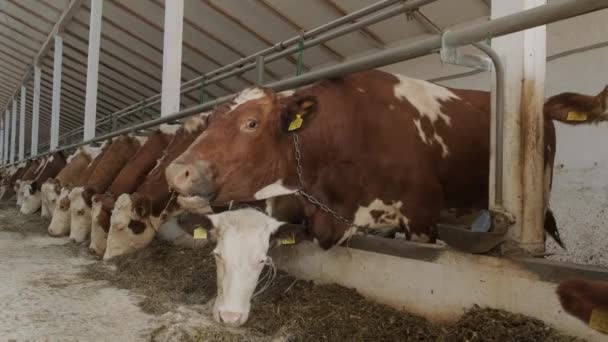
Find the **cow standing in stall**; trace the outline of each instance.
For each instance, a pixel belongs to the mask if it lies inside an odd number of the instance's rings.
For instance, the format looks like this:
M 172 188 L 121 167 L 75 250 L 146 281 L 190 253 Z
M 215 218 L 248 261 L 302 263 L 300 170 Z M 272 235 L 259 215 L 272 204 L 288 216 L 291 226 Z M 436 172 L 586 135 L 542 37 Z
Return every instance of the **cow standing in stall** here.
M 50 178 L 41 185 L 39 193 L 34 194 L 41 197 L 41 213 L 42 217 L 52 217 L 54 213 L 56 204 L 61 193 L 62 188 L 71 188 L 82 178 L 82 174 L 87 168 L 92 161 L 99 153 L 101 149 L 90 146 L 80 146 L 67 160 L 67 164 L 54 178 Z
M 149 136 L 145 143 L 126 164 L 112 183 L 105 194 L 97 194 L 93 196 L 91 214 L 91 234 L 90 249 L 91 253 L 101 256 L 105 253 L 107 241 L 107 237 L 110 227 L 110 219 L 117 197 L 123 194 L 132 194 L 145 179 L 147 175 L 155 165 L 170 141 L 174 139 L 176 131 L 179 129 L 180 125 L 166 125 L 161 126 Z
M 39 171 L 35 178 L 30 182 L 25 182 L 23 185 L 23 197 L 20 212 L 23 214 L 31 214 L 39 210 L 41 206 L 40 186 L 50 178 L 54 177 L 61 172 L 61 171 L 66 165 L 66 161 L 62 152 L 55 152 L 46 158 L 44 165 Z
M 374 70 L 322 81 L 298 90 L 290 96 L 280 97 L 270 90 L 262 88 L 246 89 L 230 104 L 223 105 L 209 117 L 207 130 L 166 171 L 169 184 L 183 196 L 201 196 L 216 204 L 238 201 L 260 200 L 304 190 L 334 211 L 330 212 L 302 198 L 309 226 L 292 226 L 262 215 L 251 221 L 252 213 L 229 212 L 211 215 L 212 237 L 217 240 L 216 255 L 219 288 L 214 311 L 216 320 L 233 325 L 241 325 L 247 321 L 252 293 L 272 242 L 287 234 L 292 242 L 306 239 L 314 241 L 326 249 L 343 242 L 360 227 L 375 229 L 398 225 L 409 240 L 432 242 L 436 239 L 435 225 L 443 208 L 484 208 L 488 202 L 490 111 L 490 93 L 448 88 L 424 81 Z M 553 121 L 548 118 L 545 122 L 545 176 L 547 189 L 551 188 L 555 147 L 555 131 Z M 545 196 L 546 231 L 561 244 L 548 204 L 549 196 Z M 575 104 L 569 104 L 571 112 L 578 110 Z
M 55 208 L 48 230 L 49 235 L 58 237 L 70 234 L 71 213 L 71 205 L 70 196 L 73 190 L 80 191 L 87 183 L 92 174 L 100 163 L 103 157 L 108 150 L 112 143 L 112 139 L 102 143 L 102 144 L 99 148 L 90 147 L 92 153 L 93 159 L 87 166 L 85 170 L 75 179 L 71 185 L 67 185 L 61 188 L 57 199 Z
M 112 143 L 102 157 L 97 166 L 93 171 L 85 186 L 76 188 L 71 191 L 69 196 L 70 204 L 70 240 L 74 242 L 82 242 L 86 240 L 89 235 L 91 228 L 91 213 L 92 199 L 93 195 L 104 193 L 121 170 L 128 161 L 145 142 L 147 138 L 138 136 L 128 135 L 123 135 L 113 139 Z

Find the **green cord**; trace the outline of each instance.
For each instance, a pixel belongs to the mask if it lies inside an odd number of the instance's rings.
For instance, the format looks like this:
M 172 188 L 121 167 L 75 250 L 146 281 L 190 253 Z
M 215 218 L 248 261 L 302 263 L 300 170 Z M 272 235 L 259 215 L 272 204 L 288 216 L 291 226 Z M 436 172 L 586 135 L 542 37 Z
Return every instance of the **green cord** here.
M 302 75 L 303 71 L 303 60 L 304 46 L 304 42 L 301 38 L 298 44 L 298 53 L 296 67 L 296 76 Z

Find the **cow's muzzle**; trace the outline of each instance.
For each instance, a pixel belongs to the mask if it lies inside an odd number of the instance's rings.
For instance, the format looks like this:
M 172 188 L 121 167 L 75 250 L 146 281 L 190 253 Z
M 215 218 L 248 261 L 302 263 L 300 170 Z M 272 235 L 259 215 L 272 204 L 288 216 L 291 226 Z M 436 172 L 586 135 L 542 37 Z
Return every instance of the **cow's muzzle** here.
M 168 185 L 172 189 L 185 196 L 200 196 L 207 200 L 211 200 L 215 195 L 212 173 L 208 164 L 202 160 L 197 162 L 185 164 L 177 162 L 174 162 L 169 165 L 165 171 Z

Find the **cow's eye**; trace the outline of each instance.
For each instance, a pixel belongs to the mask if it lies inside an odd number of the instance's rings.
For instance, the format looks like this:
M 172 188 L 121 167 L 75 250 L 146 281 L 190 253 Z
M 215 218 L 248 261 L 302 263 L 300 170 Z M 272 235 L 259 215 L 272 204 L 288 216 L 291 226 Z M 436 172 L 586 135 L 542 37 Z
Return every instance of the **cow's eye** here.
M 257 121 L 251 119 L 249 120 L 248 120 L 246 125 L 248 129 L 256 129 L 258 125 Z

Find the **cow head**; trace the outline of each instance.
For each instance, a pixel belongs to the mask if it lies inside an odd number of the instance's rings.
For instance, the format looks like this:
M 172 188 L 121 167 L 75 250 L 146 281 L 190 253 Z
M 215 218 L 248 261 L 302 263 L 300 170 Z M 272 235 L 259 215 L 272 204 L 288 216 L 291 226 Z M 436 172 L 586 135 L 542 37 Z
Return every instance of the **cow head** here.
M 167 181 L 172 188 L 184 195 L 199 195 L 219 205 L 232 200 L 245 202 L 293 193 L 294 189 L 287 188 L 283 182 L 288 177 L 289 161 L 293 153 L 290 130 L 304 128 L 313 117 L 317 107 L 316 97 L 306 96 L 281 96 L 261 87 L 244 90 L 231 104 L 224 104 L 208 117 L 208 127 L 181 156 L 176 159 L 166 170 Z
M 20 211 L 23 214 L 33 214 L 41 208 L 41 197 L 39 189 L 35 180 L 32 182 L 24 182 L 22 190 L 22 201 Z
M 51 221 L 48 228 L 48 233 L 52 236 L 63 236 L 69 234 L 70 230 L 71 213 L 70 210 L 71 205 L 70 198 L 71 188 L 65 187 L 61 189 L 56 202 L 57 204 L 54 210 Z
M 91 229 L 91 208 L 86 199 L 89 195 L 93 196 L 83 187 L 76 187 L 69 193 L 70 207 L 70 240 L 76 242 L 83 242 L 88 236 Z
M 209 215 L 201 222 L 203 227 L 209 232 L 208 236 L 217 242 L 216 247 L 213 252 L 217 268 L 217 285 L 218 291 L 213 308 L 213 316 L 216 321 L 232 326 L 239 326 L 245 323 L 249 316 L 252 298 L 264 266 L 272 263 L 267 254 L 270 248 L 285 243 L 292 244 L 308 238 L 304 226 L 288 224 L 277 220 L 261 212 L 250 208 Z
M 25 185 L 26 181 L 21 180 L 17 180 L 14 185 L 14 190 L 16 194 L 16 204 L 19 208 L 21 206 L 23 198 L 23 186 Z
M 120 195 L 116 201 L 110 220 L 110 226 L 105 253 L 103 257 L 106 260 L 116 256 L 126 254 L 145 247 L 150 243 L 156 234 L 156 230 L 160 221 L 151 215 L 151 205 L 148 198 L 135 193 L 131 195 L 127 194 Z
M 107 195 L 95 195 L 93 198 L 93 202 L 91 212 L 91 233 L 90 252 L 99 256 L 103 256 L 105 252 L 107 244 L 107 239 L 110 227 L 110 220 L 112 211 L 116 200 L 114 196 L 109 194 Z
M 59 180 L 51 178 L 44 183 L 41 187 L 41 191 L 42 215 L 44 217 L 51 217 L 53 216 L 58 199 L 61 192 L 61 185 Z

